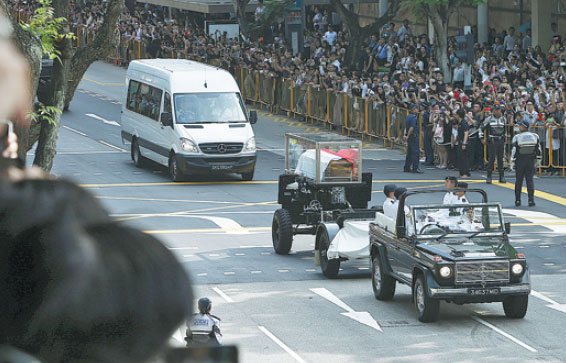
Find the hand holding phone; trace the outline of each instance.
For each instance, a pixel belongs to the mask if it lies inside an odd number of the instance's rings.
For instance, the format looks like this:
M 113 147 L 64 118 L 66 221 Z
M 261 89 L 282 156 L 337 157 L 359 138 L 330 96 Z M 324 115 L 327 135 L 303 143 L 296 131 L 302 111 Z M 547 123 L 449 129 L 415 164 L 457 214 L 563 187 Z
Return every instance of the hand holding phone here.
M 12 156 L 13 146 L 11 145 L 13 136 L 13 126 L 12 122 L 8 121 L 2 121 L 0 124 L 0 152 L 2 155 L 2 157 L 11 158 Z M 16 155 L 17 153 L 17 147 L 16 149 Z

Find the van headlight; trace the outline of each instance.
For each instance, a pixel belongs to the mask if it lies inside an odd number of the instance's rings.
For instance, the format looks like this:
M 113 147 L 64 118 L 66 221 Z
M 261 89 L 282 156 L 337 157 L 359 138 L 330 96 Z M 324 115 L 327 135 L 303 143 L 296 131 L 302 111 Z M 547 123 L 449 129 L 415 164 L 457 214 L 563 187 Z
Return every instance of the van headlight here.
M 452 268 L 448 266 L 443 266 L 439 269 L 439 273 L 442 278 L 449 278 L 452 274 Z
M 513 274 L 518 275 L 522 274 L 524 269 L 523 265 L 520 263 L 516 263 L 514 264 L 513 264 L 511 269 Z
M 184 151 L 191 153 L 198 153 L 198 149 L 194 143 L 190 140 L 186 138 L 180 138 L 181 146 Z
M 246 144 L 243 150 L 245 152 L 256 151 L 256 148 L 255 137 L 251 137 L 246 143 Z

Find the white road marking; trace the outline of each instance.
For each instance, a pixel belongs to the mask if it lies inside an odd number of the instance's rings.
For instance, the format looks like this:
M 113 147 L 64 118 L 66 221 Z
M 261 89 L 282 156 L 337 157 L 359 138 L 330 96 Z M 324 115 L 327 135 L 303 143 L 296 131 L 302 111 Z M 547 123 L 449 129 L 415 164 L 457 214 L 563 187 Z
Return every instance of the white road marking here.
M 257 246 L 240 246 L 238 247 L 244 249 L 251 248 L 269 248 L 273 246 L 271 245 L 261 245 Z
M 509 334 L 500 329 L 486 321 L 476 316 L 472 316 L 470 317 L 485 326 L 491 329 L 497 333 L 507 338 L 517 344 L 530 351 L 534 353 L 538 352 L 537 351 L 536 349 L 523 342 Z
M 109 147 L 113 148 L 122 152 L 126 152 L 128 151 L 124 149 L 117 146 L 111 144 L 103 140 L 96 140 L 100 143 Z
M 227 271 L 223 273 L 225 274 L 223 275 L 228 275 L 226 276 L 231 275 L 235 275 L 235 272 L 231 271 Z
M 103 122 L 103 123 L 111 125 L 120 127 L 120 124 L 115 121 L 109 120 L 107 120 L 95 114 L 94 114 L 89 113 L 84 115 L 98 120 Z
M 213 287 L 212 289 L 227 302 L 230 303 L 234 303 L 234 300 L 227 295 L 221 290 L 217 287 Z
M 320 296 L 333 303 L 338 306 L 347 311 L 346 313 L 341 313 L 341 315 L 345 316 L 358 322 L 381 332 L 383 332 L 382 328 L 379 325 L 371 315 L 370 313 L 366 312 L 357 312 L 342 301 L 330 291 L 324 288 L 311 288 L 310 290 Z
M 168 247 L 169 250 L 196 250 L 199 248 L 197 247 Z
M 251 273 L 254 274 L 260 274 L 263 272 L 260 270 L 252 270 Z
M 278 272 L 283 273 L 289 272 L 289 270 L 287 269 L 279 269 Z
M 524 219 L 532 223 L 537 224 L 548 224 L 542 227 L 549 229 L 554 233 L 559 233 L 563 234 L 566 233 L 566 225 L 557 224 L 553 224 L 560 218 L 554 215 L 548 213 L 532 211 L 521 210 L 511 209 L 503 209 L 504 213 L 507 213 Z
M 309 272 L 316 272 L 316 269 L 307 269 L 304 271 Z
M 245 254 L 243 253 L 235 253 L 235 256 L 245 256 Z
M 88 137 L 88 135 L 87 134 L 72 128 L 65 125 L 62 126 L 63 128 L 80 135 L 83 136 Z
M 302 363 L 306 362 L 302 358 L 279 339 L 264 327 L 262 326 L 258 326 L 258 329 L 261 331 L 273 341 L 283 349 L 292 357 L 298 362 Z
M 546 305 L 546 306 L 555 310 L 566 313 L 566 304 L 561 304 L 544 295 L 541 293 L 534 290 L 531 290 L 531 295 L 532 295 L 537 298 L 547 302 L 550 304 Z
M 196 255 L 192 254 L 187 254 L 189 255 L 184 255 L 182 256 L 186 258 L 190 257 L 194 257 Z
M 202 277 L 208 276 L 208 273 L 198 273 L 197 276 Z

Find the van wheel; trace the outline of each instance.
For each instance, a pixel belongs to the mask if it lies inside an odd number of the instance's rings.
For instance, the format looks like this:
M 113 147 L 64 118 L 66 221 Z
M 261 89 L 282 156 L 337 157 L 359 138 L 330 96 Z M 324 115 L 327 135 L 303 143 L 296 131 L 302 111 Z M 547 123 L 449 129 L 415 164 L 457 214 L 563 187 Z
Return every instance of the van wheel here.
M 183 181 L 183 175 L 181 171 L 179 169 L 178 163 L 174 153 L 171 153 L 169 160 L 169 173 L 172 180 L 172 181 L 177 182 Z
M 136 167 L 141 168 L 145 163 L 146 159 L 142 156 L 140 151 L 139 144 L 136 138 L 135 137 L 132 141 L 131 146 L 131 157 L 133 162 Z
M 241 173 L 242 180 L 245 181 L 252 181 L 253 179 L 255 169 L 250 172 L 246 173 Z

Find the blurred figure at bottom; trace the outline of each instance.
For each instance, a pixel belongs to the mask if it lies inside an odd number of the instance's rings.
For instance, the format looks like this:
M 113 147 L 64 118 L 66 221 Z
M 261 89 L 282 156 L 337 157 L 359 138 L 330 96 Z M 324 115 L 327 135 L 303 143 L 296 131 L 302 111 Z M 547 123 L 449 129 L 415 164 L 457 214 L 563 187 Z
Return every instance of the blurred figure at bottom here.
M 199 313 L 194 314 L 191 319 L 187 323 L 186 337 L 187 347 L 203 346 L 210 345 L 221 345 L 222 335 L 220 331 L 220 321 L 221 319 L 211 314 L 212 304 L 211 300 L 206 297 L 199 299 L 198 304 Z

